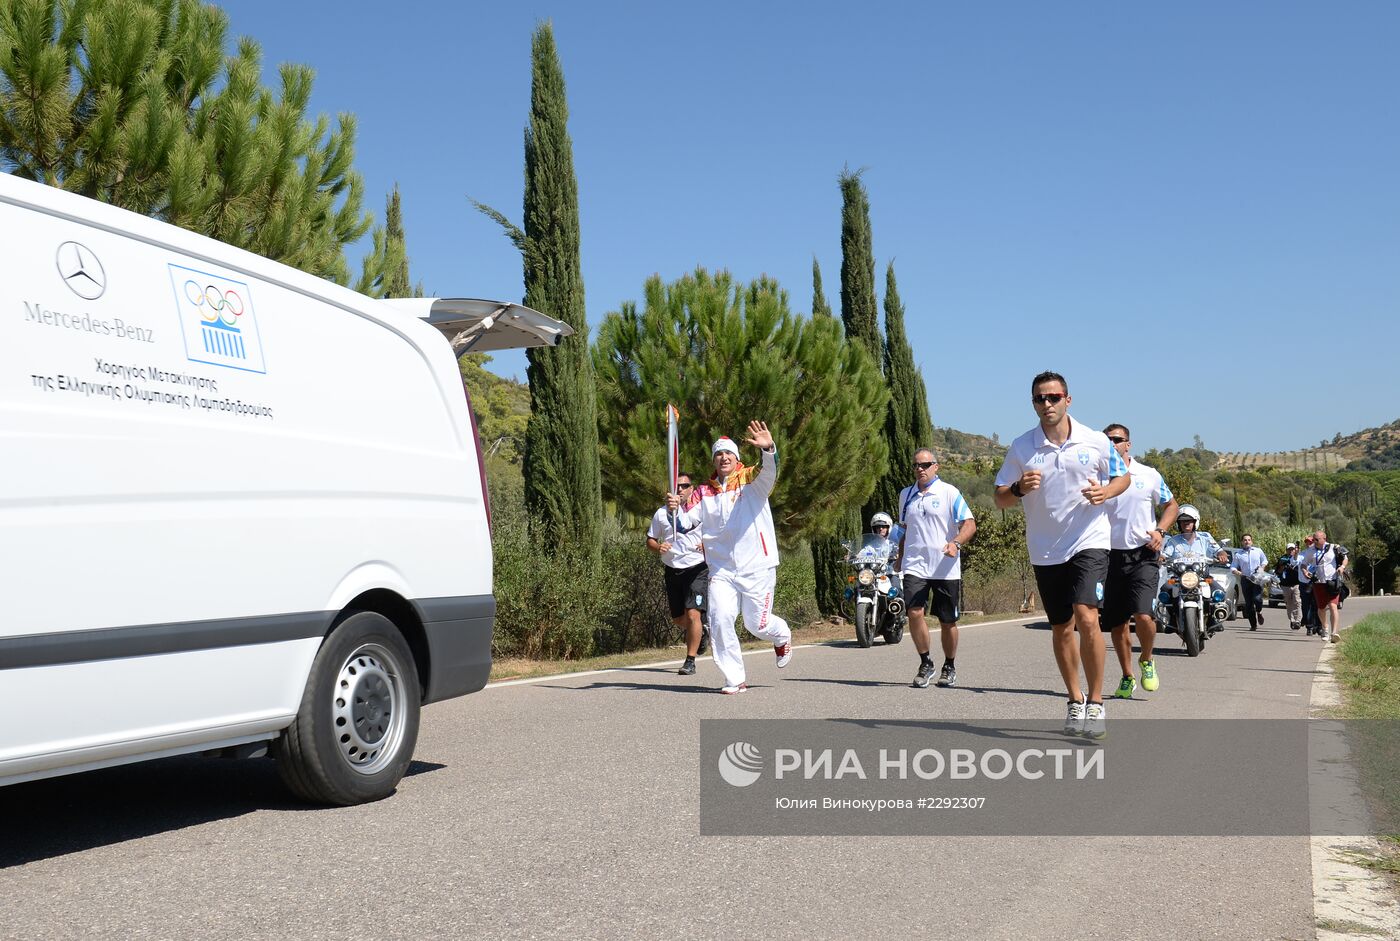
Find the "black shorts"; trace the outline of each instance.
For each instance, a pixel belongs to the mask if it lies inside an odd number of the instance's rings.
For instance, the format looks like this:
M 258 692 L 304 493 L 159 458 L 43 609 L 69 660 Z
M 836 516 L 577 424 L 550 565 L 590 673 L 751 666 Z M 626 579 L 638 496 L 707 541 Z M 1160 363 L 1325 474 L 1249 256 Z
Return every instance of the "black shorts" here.
M 1073 605 L 1078 604 L 1098 607 L 1102 605 L 1105 582 L 1108 574 L 1110 552 L 1106 549 L 1086 549 L 1077 553 L 1065 562 L 1053 565 L 1033 566 L 1038 590 L 1046 615 L 1053 626 L 1073 621 Z
M 708 587 L 708 571 L 707 564 L 703 562 L 685 569 L 675 569 L 668 566 L 664 569 L 664 580 L 670 615 L 673 619 L 682 617 L 687 609 L 705 612 Z
M 1108 573 L 1104 588 L 1101 622 L 1103 629 L 1109 629 L 1124 624 L 1135 614 L 1152 614 L 1154 601 L 1158 592 L 1159 568 L 1154 551 L 1147 544 L 1136 549 L 1128 550 L 1114 549 L 1110 551 Z
M 942 624 L 952 624 L 957 622 L 961 613 L 961 579 L 924 579 L 914 575 L 904 574 L 902 578 L 907 607 L 923 609 L 934 616 Z

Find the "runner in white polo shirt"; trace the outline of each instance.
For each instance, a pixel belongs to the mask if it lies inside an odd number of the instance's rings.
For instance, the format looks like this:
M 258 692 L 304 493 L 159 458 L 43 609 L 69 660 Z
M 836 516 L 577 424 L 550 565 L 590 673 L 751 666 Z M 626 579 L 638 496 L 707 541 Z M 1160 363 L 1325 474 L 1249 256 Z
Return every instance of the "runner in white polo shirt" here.
M 1110 529 L 1106 501 L 1123 492 L 1131 483 L 1126 466 L 1104 434 L 1071 419 L 1067 411 L 1072 401 L 1063 375 L 1046 371 L 1032 381 L 1032 402 L 1041 422 L 1012 443 L 996 479 L 995 506 L 1006 509 L 1022 501 L 1026 519 L 1027 545 L 1041 600 L 1051 624 L 1055 658 L 1069 697 L 1065 732 L 1101 739 L 1106 733 L 1102 692 L 1105 650 L 1098 617 L 1109 563 Z M 1082 661 L 1087 688 L 1081 688 L 1079 676 Z M 1080 635 L 1077 647 L 1073 635 L 1077 629 Z
M 977 530 L 973 515 L 958 488 L 938 478 L 938 460 L 930 449 L 921 448 L 914 455 L 915 484 L 904 489 L 899 496 L 900 550 L 902 585 L 909 613 L 910 635 L 920 657 L 920 665 L 912 686 L 926 689 L 935 669 L 929 655 L 930 635 L 924 611 L 931 610 L 940 623 L 940 636 L 944 659 L 937 685 L 948 688 L 956 684 L 955 660 L 958 640 L 957 622 L 961 613 L 960 551 Z
M 1138 685 L 1132 670 L 1130 626 L 1135 626 L 1140 649 L 1139 661 L 1144 691 L 1157 691 L 1159 684 L 1152 653 L 1157 628 L 1151 611 L 1158 592 L 1159 571 L 1158 558 L 1167 531 L 1177 517 L 1178 505 L 1160 472 L 1132 458 L 1129 428 L 1121 424 L 1111 424 L 1103 431 L 1128 468 L 1132 484 L 1121 494 L 1108 502 L 1111 531 L 1110 563 L 1101 623 L 1109 628 L 1122 675 L 1115 697 L 1131 699 Z M 1154 511 L 1161 506 L 1160 517 Z

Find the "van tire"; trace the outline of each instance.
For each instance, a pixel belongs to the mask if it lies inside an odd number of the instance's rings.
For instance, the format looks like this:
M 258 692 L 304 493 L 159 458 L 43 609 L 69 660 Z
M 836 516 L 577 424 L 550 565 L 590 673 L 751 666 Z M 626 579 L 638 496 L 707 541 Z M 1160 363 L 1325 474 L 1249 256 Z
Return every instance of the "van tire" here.
M 296 718 L 272 746 L 282 781 L 298 796 L 310 802 L 345 806 L 379 800 L 392 793 L 408 768 L 416 744 L 422 697 L 413 656 L 403 636 L 391 621 L 376 612 L 356 612 L 345 618 L 328 636 L 315 657 Z

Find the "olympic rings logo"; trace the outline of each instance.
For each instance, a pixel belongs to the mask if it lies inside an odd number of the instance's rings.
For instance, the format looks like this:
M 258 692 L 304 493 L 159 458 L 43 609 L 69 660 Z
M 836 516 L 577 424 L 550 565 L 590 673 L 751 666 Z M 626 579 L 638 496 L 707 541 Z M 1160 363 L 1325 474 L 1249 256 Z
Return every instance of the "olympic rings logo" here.
M 202 286 L 194 280 L 187 280 L 184 285 L 184 292 L 187 299 L 195 307 L 208 307 L 201 312 L 202 319 L 208 322 L 220 321 L 227 326 L 233 327 L 244 311 L 244 301 L 234 290 L 221 291 L 216 285 Z

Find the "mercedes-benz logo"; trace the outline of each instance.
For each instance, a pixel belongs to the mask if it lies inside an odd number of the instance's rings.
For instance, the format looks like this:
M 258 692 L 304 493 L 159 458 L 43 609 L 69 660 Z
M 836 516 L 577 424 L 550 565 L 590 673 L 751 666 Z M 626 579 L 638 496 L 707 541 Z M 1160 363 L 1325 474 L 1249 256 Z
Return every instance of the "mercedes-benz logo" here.
M 105 272 L 100 262 L 90 249 L 78 242 L 66 241 L 59 246 L 56 253 L 56 261 L 59 274 L 67 286 L 78 296 L 87 300 L 95 300 L 105 292 L 106 282 Z

